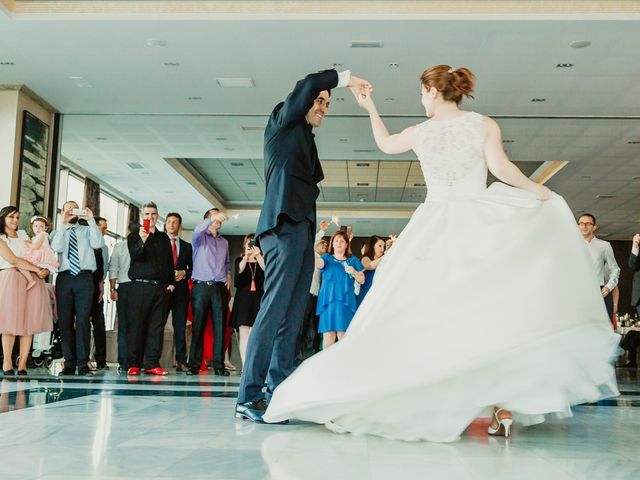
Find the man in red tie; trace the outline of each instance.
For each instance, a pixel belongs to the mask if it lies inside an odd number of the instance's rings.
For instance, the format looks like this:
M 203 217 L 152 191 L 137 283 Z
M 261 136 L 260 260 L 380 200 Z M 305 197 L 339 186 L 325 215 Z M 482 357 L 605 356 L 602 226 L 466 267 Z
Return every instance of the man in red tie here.
M 187 372 L 186 346 L 185 335 L 189 298 L 188 280 L 191 276 L 192 270 L 192 247 L 190 243 L 179 238 L 182 219 L 179 213 L 172 212 L 167 215 L 165 225 L 165 230 L 170 239 L 171 243 L 175 276 L 175 289 L 171 296 L 170 303 L 170 308 L 174 333 L 174 341 L 176 356 L 176 372 Z

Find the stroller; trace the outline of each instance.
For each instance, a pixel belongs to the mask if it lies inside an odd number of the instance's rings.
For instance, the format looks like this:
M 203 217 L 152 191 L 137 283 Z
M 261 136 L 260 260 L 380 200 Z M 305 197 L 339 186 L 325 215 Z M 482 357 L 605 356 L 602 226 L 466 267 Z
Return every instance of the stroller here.
M 34 335 L 33 339 L 32 350 L 30 355 L 34 365 L 40 367 L 50 368 L 54 359 L 62 358 L 61 340 L 60 331 L 57 321 L 57 314 L 55 298 L 55 290 L 53 285 L 47 284 L 46 286 L 51 300 L 53 328 L 52 332 L 44 332 Z

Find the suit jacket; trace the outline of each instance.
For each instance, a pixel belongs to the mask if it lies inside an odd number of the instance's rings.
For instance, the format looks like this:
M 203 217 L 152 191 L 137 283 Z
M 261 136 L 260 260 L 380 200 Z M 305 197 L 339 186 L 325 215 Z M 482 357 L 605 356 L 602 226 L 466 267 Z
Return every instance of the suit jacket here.
M 640 256 L 632 253 L 629 258 L 629 267 L 634 273 L 632 288 L 631 305 L 636 306 L 640 300 Z
M 188 281 L 191 277 L 193 267 L 192 252 L 192 244 L 181 239 L 179 239 L 179 248 L 178 257 L 175 270 L 184 270 L 186 274 L 185 278 L 179 282 L 174 283 L 176 287 L 174 295 L 184 295 L 189 296 L 188 287 Z
M 294 89 L 283 102 L 276 105 L 268 121 L 264 137 L 264 162 L 266 186 L 265 198 L 256 230 L 256 236 L 266 232 L 277 226 L 282 214 L 298 223 L 306 218 L 311 222 L 315 232 L 316 212 L 315 202 L 319 194 L 318 184 L 324 177 L 318 157 L 312 128 L 304 118 L 320 92 L 334 88 L 338 83 L 338 74 L 334 69 L 321 72 L 308 75 L 297 83 Z

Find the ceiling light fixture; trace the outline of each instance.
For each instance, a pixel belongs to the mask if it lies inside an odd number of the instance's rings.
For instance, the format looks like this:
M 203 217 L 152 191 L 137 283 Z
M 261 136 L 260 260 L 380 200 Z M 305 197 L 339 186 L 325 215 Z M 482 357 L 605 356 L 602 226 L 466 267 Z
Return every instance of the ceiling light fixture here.
M 215 140 L 218 141 L 225 141 L 229 139 L 225 137 L 224 137 L 216 137 Z
M 188 97 L 188 100 L 193 101 L 198 101 L 202 100 L 202 97 L 196 96 L 192 96 Z
M 353 151 L 356 153 L 372 153 L 376 151 L 375 149 L 354 149 Z
M 165 47 L 167 44 L 167 42 L 163 40 L 151 38 L 146 40 L 146 45 L 150 47 Z
M 178 62 L 164 62 L 163 65 L 167 67 L 179 67 L 180 65 L 180 63 Z
M 98 136 L 100 137 L 95 137 L 95 140 L 100 141 L 106 141 L 109 139 L 106 137 Z
M 601 199 L 611 199 L 616 197 L 616 195 L 606 194 L 599 194 L 601 195 L 596 195 L 596 198 Z
M 255 83 L 253 79 L 249 77 L 234 77 L 230 78 L 217 78 L 216 81 L 220 87 L 225 88 L 250 88 L 255 87 Z
M 392 102 L 396 99 L 393 97 L 386 97 L 384 100 L 388 102 Z
M 232 166 L 237 167 L 244 166 L 244 163 L 242 162 L 230 162 L 230 166 Z
M 399 66 L 399 64 L 394 62 L 390 63 L 389 63 L 388 67 L 391 68 L 398 68 Z
M 579 49 L 588 47 L 592 44 L 591 43 L 590 41 L 582 40 L 580 41 L 574 41 L 569 44 L 571 48 Z
M 413 186 L 416 187 L 426 187 L 426 184 L 424 183 L 414 183 Z
M 370 165 L 370 163 L 356 163 L 356 166 L 359 167 L 369 167 Z
M 342 142 L 346 142 L 349 140 L 346 138 L 340 138 L 339 141 Z
M 345 98 L 343 97 L 337 97 L 333 99 L 336 102 L 344 102 L 345 100 Z
M 640 144 L 640 141 L 628 141 L 627 144 L 632 145 Z
M 80 88 L 92 88 L 92 86 L 84 77 L 80 76 L 70 76 L 69 79 L 73 81 L 76 86 Z
M 575 65 L 571 63 L 558 63 L 556 66 L 556 68 L 571 68 Z
M 9 61 L 0 61 L 0 66 L 14 66 L 16 65 L 15 62 Z
M 382 48 L 384 42 L 380 41 L 353 41 L 349 44 L 351 48 Z
M 335 69 L 342 68 L 343 66 L 343 64 L 341 63 L 333 63 L 333 68 Z
M 514 143 L 515 141 L 511 139 L 504 139 L 503 138 L 502 143 L 509 144 Z
M 538 103 L 546 102 L 546 98 L 533 98 L 532 97 L 531 102 Z
M 357 182 L 357 186 L 361 186 L 364 187 L 369 186 L 369 183 L 367 182 Z
M 254 186 L 258 184 L 256 182 L 248 181 L 244 183 L 249 186 Z
M 144 169 L 145 167 L 142 163 L 136 162 L 127 162 L 126 164 L 129 168 L 134 169 Z

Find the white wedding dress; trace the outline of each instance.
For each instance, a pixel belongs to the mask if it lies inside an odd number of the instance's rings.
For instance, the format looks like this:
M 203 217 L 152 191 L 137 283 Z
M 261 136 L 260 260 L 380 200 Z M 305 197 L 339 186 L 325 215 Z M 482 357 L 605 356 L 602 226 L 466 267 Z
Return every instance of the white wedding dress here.
M 275 392 L 264 418 L 270 423 L 295 418 L 327 425 L 333 431 L 380 435 L 391 439 L 454 441 L 477 416 L 487 413 L 494 404 L 513 411 L 515 421 L 523 425 L 542 422 L 545 414 L 571 415 L 570 406 L 618 395 L 613 364 L 619 339 L 607 316 L 589 254 L 566 202 L 558 195 L 543 203 L 529 193 L 497 182 L 486 188 L 487 168 L 483 153 L 485 131 L 482 115 L 469 112 L 448 121 L 425 121 L 417 126 L 415 147 L 428 187 L 428 195 L 378 267 L 372 288 L 356 314 L 343 340 L 304 362 Z

